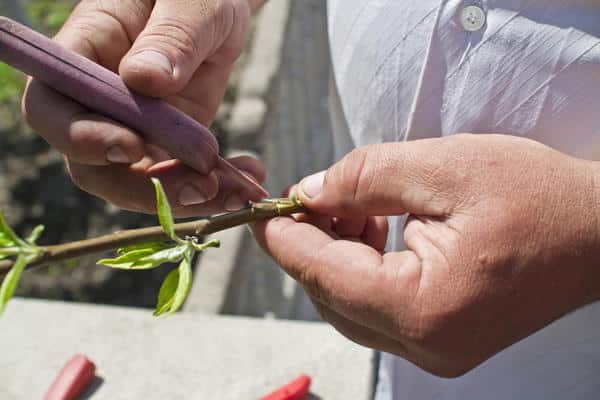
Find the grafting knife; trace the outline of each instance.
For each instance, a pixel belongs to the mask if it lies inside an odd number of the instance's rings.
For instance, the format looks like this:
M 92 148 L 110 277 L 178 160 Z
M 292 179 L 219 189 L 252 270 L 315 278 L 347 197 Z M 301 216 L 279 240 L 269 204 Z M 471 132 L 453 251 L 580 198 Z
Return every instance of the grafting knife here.
M 239 188 L 248 200 L 257 201 L 266 196 L 267 192 L 256 182 L 220 156 L 217 142 L 213 134 L 203 125 L 162 100 L 142 95 L 128 88 L 117 74 L 86 58 L 61 46 L 47 37 L 5 17 L 0 17 L 0 60 L 38 79 L 55 90 L 89 108 L 134 129 L 148 141 L 161 147 L 200 173 L 205 174 L 216 168 L 224 178 Z

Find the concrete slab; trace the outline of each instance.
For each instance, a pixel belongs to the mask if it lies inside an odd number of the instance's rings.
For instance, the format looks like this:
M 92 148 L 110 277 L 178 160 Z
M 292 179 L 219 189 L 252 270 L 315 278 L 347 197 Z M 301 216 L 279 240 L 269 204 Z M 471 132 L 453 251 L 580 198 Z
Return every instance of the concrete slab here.
M 183 308 L 184 312 L 218 314 L 223 310 L 230 284 L 230 278 L 233 270 L 238 261 L 239 250 L 242 244 L 244 236 L 250 235 L 245 226 L 240 226 L 208 236 L 204 241 L 220 240 L 221 248 L 217 251 L 209 251 L 202 253 L 199 257 L 193 277 L 193 285 Z
M 340 399 L 365 400 L 371 398 L 373 353 L 346 340 L 329 327 L 320 323 L 277 321 L 181 313 L 169 319 L 155 319 L 148 310 L 15 299 L 0 322 L 0 400 L 40 399 L 63 363 L 75 353 L 84 353 L 97 363 L 100 386 L 86 398 L 95 400 L 106 399 L 220 399 L 256 399 L 304 372 L 313 376 L 312 399 Z

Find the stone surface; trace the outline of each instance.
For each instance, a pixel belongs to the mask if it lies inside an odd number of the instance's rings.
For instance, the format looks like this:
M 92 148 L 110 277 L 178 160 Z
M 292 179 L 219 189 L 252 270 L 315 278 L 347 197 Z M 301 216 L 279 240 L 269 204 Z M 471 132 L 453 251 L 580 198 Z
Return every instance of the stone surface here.
M 97 364 L 96 389 L 87 398 L 95 400 L 143 399 L 147 400 L 162 399 L 255 399 L 284 384 L 303 372 L 313 376 L 312 399 L 365 400 L 371 398 L 373 353 L 344 339 L 331 328 L 321 323 L 287 322 L 230 317 L 206 316 L 181 313 L 168 319 L 155 319 L 149 311 L 106 306 L 82 305 L 15 299 L 9 306 L 1 321 L 0 338 L 0 400 L 40 399 L 64 363 L 75 353 L 84 353 Z
M 241 246 L 243 237 L 249 234 L 246 227 L 241 226 L 217 233 L 206 238 L 205 241 L 217 239 L 221 241 L 221 248 L 214 251 L 209 251 L 202 253 L 199 257 L 193 277 L 194 281 L 193 285 L 183 309 L 185 312 L 214 314 L 218 314 L 222 311 L 229 287 L 229 283 L 232 272 L 238 260 L 239 250 Z
M 267 2 L 258 15 L 256 24 L 256 28 L 248 61 L 244 70 L 241 75 L 238 90 L 240 97 L 261 97 L 265 96 L 269 89 L 272 81 L 277 74 L 280 64 L 282 49 L 285 37 L 286 22 L 288 17 L 291 0 L 278 0 L 276 1 Z
M 326 2 L 318 0 L 291 1 L 289 19 L 282 53 L 281 68 L 268 98 L 269 108 L 264 130 L 260 137 L 259 149 L 266 166 L 267 174 L 266 188 L 275 197 L 286 187 L 312 172 L 327 168 L 333 161 L 333 143 L 327 105 L 329 74 L 329 59 L 326 18 Z M 228 313 L 255 316 L 273 315 L 277 317 L 314 320 L 319 318 L 301 289 L 258 247 L 253 239 L 244 236 L 243 244 L 233 276 L 224 311 Z

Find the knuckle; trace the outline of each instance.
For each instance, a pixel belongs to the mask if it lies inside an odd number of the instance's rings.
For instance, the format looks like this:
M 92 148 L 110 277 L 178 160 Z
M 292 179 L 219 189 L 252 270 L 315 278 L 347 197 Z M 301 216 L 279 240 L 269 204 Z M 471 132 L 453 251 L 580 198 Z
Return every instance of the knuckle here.
M 335 182 L 337 191 L 340 196 L 339 200 L 341 209 L 350 209 L 353 205 L 362 204 L 361 200 L 368 196 L 369 189 L 372 185 L 372 183 L 376 178 L 375 169 L 369 166 L 369 148 L 364 147 L 353 150 L 346 156 L 331 170 L 326 175 L 324 185 L 327 188 L 328 182 Z
M 335 172 L 337 172 L 338 190 L 347 197 L 355 198 L 358 194 L 360 181 L 363 174 L 362 170 L 366 159 L 366 153 L 362 147 L 354 150 L 341 160 Z
M 249 28 L 250 15 L 249 4 L 246 0 L 222 0 L 217 6 L 215 13 L 215 37 L 225 39 L 222 50 L 226 59 L 231 61 L 236 59 L 243 50 L 245 45 L 244 37 Z
M 168 50 L 176 52 L 175 56 L 180 57 L 194 57 L 200 53 L 202 47 L 197 36 L 197 29 L 192 26 L 185 19 L 171 16 L 162 16 L 153 21 L 152 25 L 152 29 L 145 33 L 145 39 L 157 45 L 162 45 L 168 47 Z

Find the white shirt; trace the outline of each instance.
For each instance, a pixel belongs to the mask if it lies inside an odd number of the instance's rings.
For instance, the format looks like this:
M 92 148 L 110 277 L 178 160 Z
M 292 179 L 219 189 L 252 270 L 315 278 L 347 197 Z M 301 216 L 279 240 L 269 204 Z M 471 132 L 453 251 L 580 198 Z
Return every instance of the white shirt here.
M 600 161 L 600 1 L 589 0 L 328 0 L 328 16 L 333 75 L 332 94 L 332 118 L 338 155 L 364 144 L 445 136 L 460 133 L 503 133 L 530 137 L 568 154 Z M 384 355 L 381 364 L 377 399 L 600 399 L 600 303 L 594 303 L 567 316 L 507 349 L 463 377 L 451 380 L 436 378 L 395 357 Z M 388 250 L 402 249 L 403 221 L 393 219 Z

